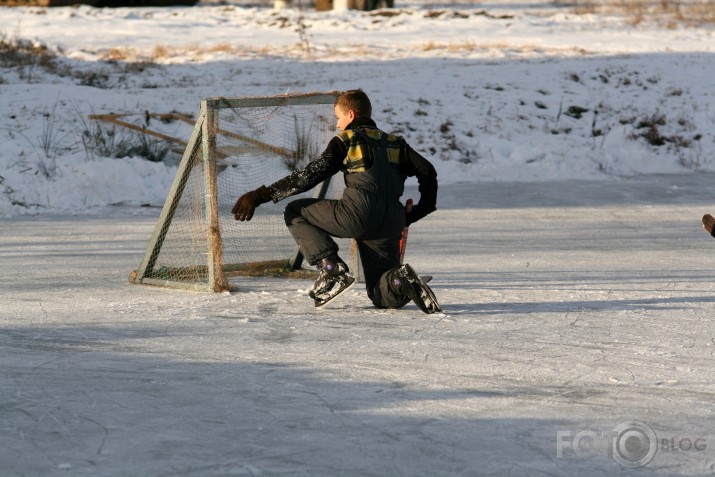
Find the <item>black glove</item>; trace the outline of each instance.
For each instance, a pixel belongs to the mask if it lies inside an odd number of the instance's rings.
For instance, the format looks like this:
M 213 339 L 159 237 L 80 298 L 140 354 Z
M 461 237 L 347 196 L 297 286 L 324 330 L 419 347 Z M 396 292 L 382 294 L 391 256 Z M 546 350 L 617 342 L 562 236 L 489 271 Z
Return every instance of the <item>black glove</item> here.
M 238 199 L 232 210 L 235 220 L 246 221 L 251 220 L 256 207 L 271 200 L 270 190 L 266 186 L 262 186 L 257 189 L 246 193 Z
M 410 208 L 405 208 L 406 226 L 409 226 L 415 222 L 423 218 L 430 213 L 436 210 L 435 206 L 430 209 L 425 209 L 424 206 L 418 203 Z

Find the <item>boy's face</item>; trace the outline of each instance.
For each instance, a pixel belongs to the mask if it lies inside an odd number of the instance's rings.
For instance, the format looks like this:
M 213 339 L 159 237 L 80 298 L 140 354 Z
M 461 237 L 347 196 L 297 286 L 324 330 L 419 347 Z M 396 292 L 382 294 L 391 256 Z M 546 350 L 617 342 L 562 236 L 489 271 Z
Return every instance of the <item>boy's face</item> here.
M 355 114 L 353 110 L 349 110 L 347 111 L 340 107 L 341 106 L 336 105 L 334 109 L 337 120 L 337 129 L 344 130 L 355 118 Z

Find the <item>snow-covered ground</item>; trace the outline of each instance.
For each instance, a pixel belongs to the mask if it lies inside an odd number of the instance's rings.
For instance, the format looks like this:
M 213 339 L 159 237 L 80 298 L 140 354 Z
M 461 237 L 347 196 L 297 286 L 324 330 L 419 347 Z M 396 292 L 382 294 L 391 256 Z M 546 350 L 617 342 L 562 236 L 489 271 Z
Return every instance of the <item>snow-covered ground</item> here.
M 701 229 L 699 216 L 715 210 L 713 26 L 640 21 L 617 15 L 576 15 L 569 5 L 495 0 L 478 4 L 405 4 L 391 12 L 303 12 L 304 35 L 295 30 L 300 12 L 253 6 L 202 4 L 192 8 L 0 8 L 2 44 L 29 41 L 48 54 L 40 65 L 0 59 L 0 476 L 386 476 L 690 476 L 715 474 L 714 358 L 713 240 Z M 127 277 L 139 264 L 155 224 L 161 206 L 176 171 L 176 161 L 150 162 L 140 157 L 109 158 L 80 147 L 90 114 L 176 111 L 196 116 L 200 99 L 217 96 L 257 96 L 363 87 L 372 97 L 379 126 L 400 133 L 432 159 L 440 175 L 439 210 L 411 228 L 407 259 L 420 273 L 429 273 L 445 313 L 425 316 L 412 303 L 400 311 L 374 310 L 359 286 L 329 309 L 315 310 L 307 294 L 308 280 L 236 279 L 237 293 L 210 294 L 128 285 Z M 175 123 L 165 132 L 187 138 Z
M 362 88 L 373 98 L 377 123 L 386 130 L 399 132 L 434 161 L 443 184 L 458 182 L 596 179 L 651 173 L 677 173 L 714 170 L 713 95 L 715 32 L 712 25 L 679 25 L 664 21 L 634 23 L 629 15 L 575 15 L 573 6 L 538 1 L 520 2 L 496 1 L 471 5 L 433 6 L 406 4 L 394 10 L 373 12 L 303 10 L 201 4 L 192 8 L 97 9 L 86 6 L 62 8 L 5 8 L 0 11 L 0 33 L 6 42 L 31 41 L 56 57 L 49 66 L 5 66 L 0 69 L 0 216 L 56 212 L 88 213 L 97 207 L 120 203 L 162 203 L 175 171 L 175 162 L 157 165 L 136 157 L 117 159 L 88 154 L 82 143 L 83 132 L 93 127 L 88 114 L 181 112 L 195 116 L 201 98 L 220 96 L 249 96 Z M 185 138 L 188 133 L 169 131 Z

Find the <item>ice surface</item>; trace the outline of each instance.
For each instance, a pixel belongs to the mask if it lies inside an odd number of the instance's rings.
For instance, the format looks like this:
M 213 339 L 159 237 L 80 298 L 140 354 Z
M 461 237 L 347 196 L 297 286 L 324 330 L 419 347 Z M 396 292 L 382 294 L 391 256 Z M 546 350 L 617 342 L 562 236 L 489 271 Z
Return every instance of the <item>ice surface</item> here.
M 406 260 L 420 273 L 427 273 L 445 313 L 427 316 L 412 304 L 399 311 L 375 310 L 358 285 L 334 307 L 316 310 L 307 294 L 311 280 L 241 279 L 237 293 L 207 294 L 129 285 L 126 276 L 138 264 L 158 213 L 129 207 L 107 209 L 104 218 L 56 216 L 13 218 L 0 228 L 0 459 L 3 476 L 150 476 L 301 475 L 309 476 L 570 475 L 711 475 L 713 467 L 713 354 L 715 295 L 711 258 L 715 241 L 701 229 L 699 217 L 712 209 L 712 174 L 644 176 L 628 180 L 454 185 L 440 189 L 439 210 L 411 228 Z M 649 425 L 659 438 L 656 455 L 644 469 L 628 469 L 608 454 L 608 446 L 600 441 L 578 454 L 570 448 L 576 437 L 606 436 L 619 425 L 635 420 Z M 698 441 L 698 449 L 680 450 L 677 443 Z

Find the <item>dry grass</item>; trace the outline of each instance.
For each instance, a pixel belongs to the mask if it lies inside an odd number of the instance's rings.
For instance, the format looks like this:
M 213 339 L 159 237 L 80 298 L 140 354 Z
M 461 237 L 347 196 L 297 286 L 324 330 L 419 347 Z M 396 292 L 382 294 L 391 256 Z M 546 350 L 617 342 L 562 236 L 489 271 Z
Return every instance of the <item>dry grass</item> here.
M 587 50 L 572 47 L 564 48 L 545 47 L 536 45 L 526 44 L 519 45 L 504 43 L 477 43 L 473 41 L 452 42 L 447 43 L 430 40 L 418 46 L 420 50 L 426 52 L 435 52 L 442 51 L 454 54 L 459 53 L 482 52 L 508 52 L 525 56 L 538 55 L 563 55 L 584 56 L 590 54 Z
M 0 31 L 0 66 L 7 67 L 11 67 L 26 66 L 30 65 L 39 66 L 45 69 L 50 69 L 54 68 L 55 56 L 45 45 L 16 37 L 12 38 Z
M 646 22 L 656 22 L 663 23 L 672 28 L 682 25 L 689 26 L 715 24 L 715 3 L 711 0 L 577 0 L 574 12 L 578 14 L 600 14 L 623 15 L 629 24 L 635 25 Z
M 103 60 L 110 61 L 130 61 L 137 58 L 138 54 L 136 50 L 131 48 L 123 47 L 113 47 L 108 50 L 101 56 Z
M 149 51 L 144 51 L 131 47 L 117 47 L 111 48 L 99 54 L 101 59 L 107 61 L 118 61 L 149 64 L 157 64 L 163 61 L 170 63 L 172 59 L 189 57 L 196 61 L 200 61 L 209 56 L 224 53 L 231 55 L 255 56 L 268 55 L 279 50 L 275 47 L 265 46 L 256 48 L 224 43 L 215 45 L 203 46 L 194 45 L 184 46 L 157 45 Z

